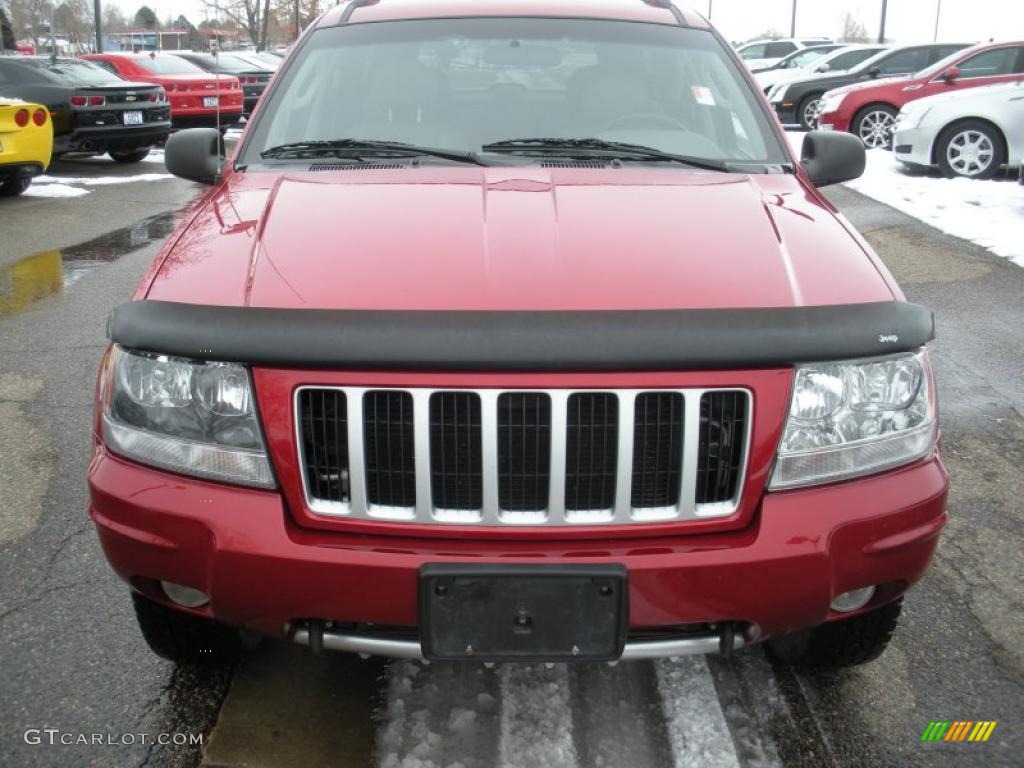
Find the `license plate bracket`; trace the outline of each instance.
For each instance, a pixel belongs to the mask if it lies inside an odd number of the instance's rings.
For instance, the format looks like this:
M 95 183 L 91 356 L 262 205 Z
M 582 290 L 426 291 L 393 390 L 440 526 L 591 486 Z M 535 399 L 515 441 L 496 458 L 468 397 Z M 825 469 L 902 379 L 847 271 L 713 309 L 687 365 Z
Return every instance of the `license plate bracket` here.
M 525 661 L 547 662 L 616 660 L 622 655 L 628 628 L 628 576 L 625 567 L 619 564 L 569 565 L 469 564 L 425 564 L 419 571 L 419 628 L 422 653 L 428 660 Z
M 123 117 L 125 125 L 139 125 L 143 123 L 143 115 L 142 111 L 136 110 L 124 111 Z

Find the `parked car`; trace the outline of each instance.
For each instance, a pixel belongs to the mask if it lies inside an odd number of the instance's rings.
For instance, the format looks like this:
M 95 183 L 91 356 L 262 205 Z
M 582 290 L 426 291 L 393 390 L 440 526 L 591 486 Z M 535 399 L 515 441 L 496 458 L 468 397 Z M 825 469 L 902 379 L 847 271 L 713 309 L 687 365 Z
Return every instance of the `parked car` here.
M 783 39 L 759 40 L 750 42 L 737 48 L 737 52 L 752 71 L 769 67 L 777 63 L 787 56 L 798 50 L 815 46 L 831 44 L 833 41 L 827 38 L 787 38 Z
M 911 101 L 940 93 L 952 92 L 1019 79 L 1024 75 L 1024 41 L 983 44 L 959 51 L 910 77 L 860 83 L 827 92 L 820 106 L 819 128 L 847 131 L 859 136 L 869 148 L 888 148 L 891 143 L 892 122 L 902 107 Z
M 731 651 L 765 639 L 794 663 L 839 666 L 865 662 L 882 652 L 895 626 L 902 596 L 925 572 L 946 519 L 947 476 L 938 454 L 935 387 L 925 346 L 934 334 L 931 312 L 908 302 L 878 258 L 815 186 L 850 180 L 864 170 L 865 148 L 848 133 L 810 131 L 799 162 L 739 59 L 700 15 L 669 3 L 476 0 L 398 4 L 383 2 L 339 5 L 314 22 L 267 93 L 228 162 L 216 130 L 190 129 L 172 134 L 164 154 L 169 172 L 213 186 L 165 245 L 131 301 L 114 310 L 98 382 L 93 455 L 89 463 L 90 511 L 109 563 L 130 586 L 142 632 L 154 651 L 180 662 L 226 661 L 241 650 L 238 627 L 322 649 L 453 660 L 591 661 Z M 225 210 L 259 226 L 226 226 Z
M 129 80 L 153 83 L 163 87 L 170 101 L 172 127 L 176 129 L 187 127 L 213 127 L 219 125 L 225 128 L 235 124 L 241 119 L 243 107 L 243 93 L 239 79 L 231 75 L 212 75 L 180 57 L 163 54 L 104 53 L 84 55 L 80 57 Z
M 817 51 L 828 48 L 828 46 L 804 49 L 793 56 L 809 55 L 813 57 L 805 67 L 774 68 L 754 73 L 755 79 L 762 87 L 766 95 L 770 93 L 772 88 L 783 83 L 803 79 L 818 74 L 833 74 L 847 71 L 886 48 L 884 45 L 846 45 L 827 52 L 820 57 L 816 56 Z
M 33 177 L 42 174 L 50 163 L 53 140 L 53 133 L 48 110 L 41 104 L 5 98 L 0 94 L 0 197 L 17 196 L 27 190 Z
M 258 66 L 268 68 L 275 72 L 283 61 L 283 57 L 264 51 L 246 51 L 232 54 L 249 61 Z
M 991 178 L 1002 166 L 1016 167 L 1024 164 L 1024 75 L 1015 82 L 981 87 L 959 92 L 940 94 L 916 100 L 904 106 L 893 125 L 894 157 L 904 164 L 921 167 L 938 166 L 946 177 Z
M 117 162 L 130 163 L 141 161 L 153 146 L 164 141 L 170 132 L 170 108 L 164 88 L 150 83 L 127 81 L 89 62 L 74 58 L 17 56 L 0 58 L 0 87 L 5 95 L 45 105 L 50 114 L 53 128 L 53 154 L 57 156 L 71 152 L 99 154 L 106 152 Z
M 794 71 L 807 68 L 815 61 L 829 53 L 845 46 L 841 44 L 823 44 L 816 46 L 797 50 L 773 64 L 751 70 L 755 75 L 772 72 L 789 70 Z
M 208 72 L 237 77 L 241 83 L 244 96 L 243 115 L 248 116 L 252 112 L 273 75 L 273 71 L 269 65 L 255 63 L 235 53 L 222 53 L 216 54 L 176 51 L 169 53 L 185 60 Z
M 797 124 L 805 130 L 815 126 L 823 95 L 827 92 L 844 86 L 885 77 L 906 76 L 919 71 L 968 45 L 946 43 L 888 48 L 845 72 L 819 74 L 781 84 L 769 93 L 769 100 L 783 125 Z

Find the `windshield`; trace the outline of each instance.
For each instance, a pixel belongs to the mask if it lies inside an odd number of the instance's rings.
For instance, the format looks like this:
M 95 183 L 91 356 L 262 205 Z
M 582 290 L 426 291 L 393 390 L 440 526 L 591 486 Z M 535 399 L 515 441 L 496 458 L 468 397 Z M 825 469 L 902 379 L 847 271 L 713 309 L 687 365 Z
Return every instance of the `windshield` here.
M 269 149 L 295 143 L 344 139 L 390 141 L 476 153 L 495 143 L 528 138 L 594 139 L 632 144 L 696 158 L 768 164 L 789 163 L 766 114 L 730 56 L 709 31 L 654 24 L 552 18 L 451 18 L 373 23 L 320 29 L 299 49 L 257 117 L 247 138 L 240 164 L 258 163 Z M 520 162 L 531 162 L 530 153 L 523 151 Z
M 780 63 L 782 68 L 802 68 L 823 57 L 834 49 L 828 47 L 804 49 L 790 56 Z
M 937 75 L 949 68 L 966 55 L 966 51 L 962 49 L 954 52 L 946 57 L 939 60 L 939 61 L 915 74 L 915 77 L 926 78 Z
M 159 56 L 155 57 L 139 57 L 135 62 L 144 69 L 155 74 L 175 75 L 180 74 L 207 74 L 201 68 L 181 58 L 169 56 Z
M 39 59 L 18 63 L 26 63 L 48 79 L 63 84 L 69 84 L 85 86 L 98 86 L 124 83 L 123 79 L 104 69 L 86 61 L 61 59 L 54 61 L 47 59 Z

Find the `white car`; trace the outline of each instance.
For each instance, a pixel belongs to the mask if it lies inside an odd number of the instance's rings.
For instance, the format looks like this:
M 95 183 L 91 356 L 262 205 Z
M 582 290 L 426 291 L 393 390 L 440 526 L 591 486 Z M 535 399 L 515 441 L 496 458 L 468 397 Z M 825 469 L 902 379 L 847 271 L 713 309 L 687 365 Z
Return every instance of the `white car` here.
M 753 41 L 739 47 L 737 52 L 751 70 L 761 69 L 773 66 L 782 59 L 798 50 L 819 45 L 828 44 L 832 42 L 825 38 L 790 38 L 774 40 L 761 40 Z
M 796 66 L 773 68 L 754 73 L 754 78 L 766 94 L 776 85 L 796 79 L 804 79 L 815 74 L 843 72 L 857 65 L 885 48 L 885 45 L 850 45 L 826 52 L 819 56 L 815 54 L 816 48 L 808 48 L 787 58 L 789 62 L 797 62 Z M 800 56 L 808 56 L 806 63 L 800 63 Z M 783 60 L 780 64 L 785 65 L 787 60 Z
M 909 102 L 898 115 L 893 125 L 893 146 L 895 158 L 906 165 L 927 167 L 936 165 L 946 177 L 990 178 L 1003 166 L 1014 167 L 1024 165 L 1024 75 L 1019 81 L 975 88 L 932 96 Z

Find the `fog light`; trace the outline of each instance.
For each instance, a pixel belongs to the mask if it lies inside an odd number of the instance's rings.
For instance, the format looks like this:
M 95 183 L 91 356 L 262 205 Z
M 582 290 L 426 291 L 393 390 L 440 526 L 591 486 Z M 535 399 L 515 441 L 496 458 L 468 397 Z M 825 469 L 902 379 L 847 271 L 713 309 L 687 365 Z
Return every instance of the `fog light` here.
M 170 600 L 184 607 L 196 609 L 206 605 L 209 601 L 209 596 L 199 590 L 174 583 L 166 581 L 160 581 L 163 590 Z
M 871 586 L 860 589 L 847 592 L 836 597 L 831 603 L 831 607 L 834 611 L 841 612 L 849 612 L 857 610 L 866 605 L 871 599 L 875 592 L 875 586 Z

